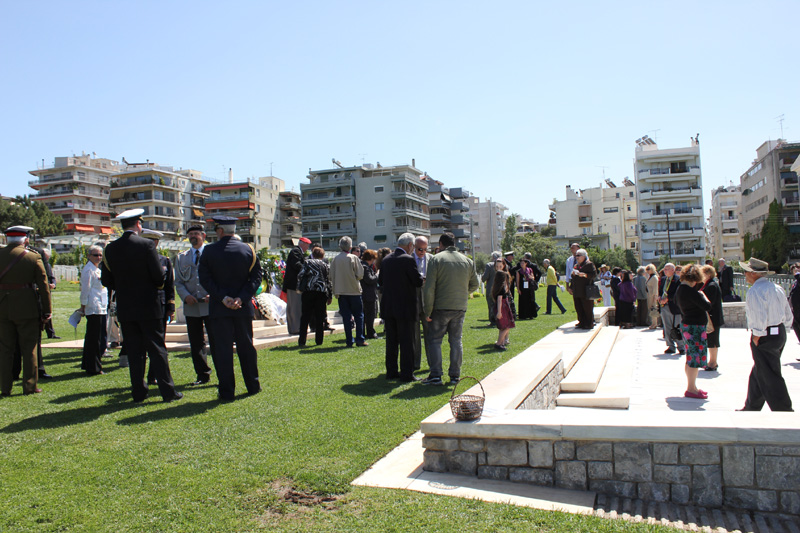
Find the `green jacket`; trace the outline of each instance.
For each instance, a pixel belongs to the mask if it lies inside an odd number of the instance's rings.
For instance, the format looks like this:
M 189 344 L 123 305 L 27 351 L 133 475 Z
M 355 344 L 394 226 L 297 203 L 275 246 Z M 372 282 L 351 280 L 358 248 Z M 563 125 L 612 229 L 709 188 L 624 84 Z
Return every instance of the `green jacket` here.
M 466 311 L 469 295 L 479 287 L 479 280 L 472 260 L 452 246 L 446 250 L 437 254 L 429 261 L 426 280 L 423 289 L 424 315 L 429 318 L 434 310 L 455 310 Z

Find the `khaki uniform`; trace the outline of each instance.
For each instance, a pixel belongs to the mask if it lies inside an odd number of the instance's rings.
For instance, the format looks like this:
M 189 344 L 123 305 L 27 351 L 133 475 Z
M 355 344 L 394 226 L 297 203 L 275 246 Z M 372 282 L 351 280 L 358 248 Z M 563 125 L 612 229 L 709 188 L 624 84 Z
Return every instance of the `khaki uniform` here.
M 29 252 L 0 279 L 0 393 L 10 394 L 13 385 L 12 370 L 14 352 L 18 342 L 21 350 L 23 362 L 23 392 L 27 394 L 35 391 L 38 379 L 37 356 L 36 350 L 41 334 L 41 317 L 52 313 L 52 305 L 47 276 L 41 256 L 34 252 Z M 16 244 L 0 249 L 0 272 L 4 271 L 9 264 L 26 248 L 21 244 Z M 41 304 L 40 310 L 34 286 L 38 287 Z

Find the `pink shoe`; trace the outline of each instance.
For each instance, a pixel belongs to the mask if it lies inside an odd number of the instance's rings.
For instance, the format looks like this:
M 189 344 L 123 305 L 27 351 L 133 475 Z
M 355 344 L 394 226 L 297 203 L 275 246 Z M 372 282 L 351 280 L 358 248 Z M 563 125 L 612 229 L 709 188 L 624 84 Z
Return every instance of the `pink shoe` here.
M 684 395 L 684 396 L 688 398 L 701 399 L 707 399 L 708 395 L 703 391 L 698 389 L 698 392 L 696 393 L 691 392 L 687 390 Z

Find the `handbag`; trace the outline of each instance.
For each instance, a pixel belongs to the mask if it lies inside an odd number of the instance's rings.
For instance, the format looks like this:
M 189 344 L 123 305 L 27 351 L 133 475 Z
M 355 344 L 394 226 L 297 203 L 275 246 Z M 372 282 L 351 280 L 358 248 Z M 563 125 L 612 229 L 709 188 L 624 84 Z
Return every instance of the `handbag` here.
M 598 286 L 594 283 L 589 283 L 585 289 L 585 295 L 587 299 L 594 300 L 600 299 L 602 297 L 601 292 Z
M 707 319 L 706 332 L 707 334 L 712 333 L 716 330 L 715 329 L 709 313 L 707 312 L 706 311 Z

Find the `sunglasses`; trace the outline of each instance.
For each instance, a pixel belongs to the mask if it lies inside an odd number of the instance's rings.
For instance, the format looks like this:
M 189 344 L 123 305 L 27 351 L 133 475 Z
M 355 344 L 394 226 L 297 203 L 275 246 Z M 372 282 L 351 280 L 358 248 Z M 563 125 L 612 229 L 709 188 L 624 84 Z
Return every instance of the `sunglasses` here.
M 427 248 L 417 248 L 417 251 L 426 251 L 429 249 Z

